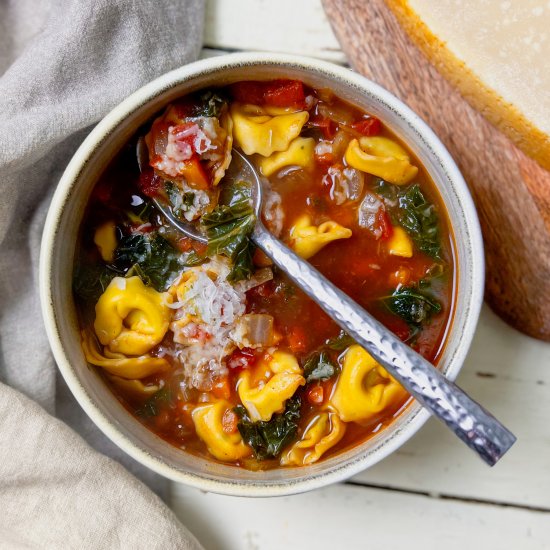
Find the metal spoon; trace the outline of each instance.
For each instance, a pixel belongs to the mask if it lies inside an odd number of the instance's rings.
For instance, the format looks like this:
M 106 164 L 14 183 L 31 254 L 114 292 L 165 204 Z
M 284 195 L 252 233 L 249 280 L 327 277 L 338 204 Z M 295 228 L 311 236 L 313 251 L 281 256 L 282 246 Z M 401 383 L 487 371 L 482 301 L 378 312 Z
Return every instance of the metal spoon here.
M 487 463 L 492 466 L 499 460 L 516 441 L 516 437 L 487 411 L 419 354 L 405 344 L 382 324 L 339 289 L 307 262 L 303 260 L 267 230 L 261 221 L 262 195 L 262 186 L 256 170 L 240 152 L 233 150 L 233 159 L 224 179 L 237 179 L 250 183 L 257 221 L 251 238 L 256 245 L 302 290 L 313 300 L 345 331 L 360 345 L 364 348 L 428 410 L 443 422 Z M 175 219 L 170 209 L 155 200 L 155 204 L 171 224 L 187 236 L 202 242 L 207 238 L 194 226 Z M 143 157 L 144 145 L 138 144 L 138 158 L 141 169 Z

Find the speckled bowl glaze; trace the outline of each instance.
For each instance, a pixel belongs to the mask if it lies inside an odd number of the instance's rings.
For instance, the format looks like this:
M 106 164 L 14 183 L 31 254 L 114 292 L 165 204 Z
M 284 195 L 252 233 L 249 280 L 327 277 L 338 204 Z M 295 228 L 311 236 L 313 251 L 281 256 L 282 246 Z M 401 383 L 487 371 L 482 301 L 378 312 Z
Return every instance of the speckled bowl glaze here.
M 457 282 L 455 296 L 455 313 L 439 365 L 448 378 L 455 379 L 463 363 L 474 333 L 482 301 L 484 273 L 483 244 L 476 212 L 465 182 L 450 155 L 428 126 L 412 111 L 383 88 L 348 69 L 317 60 L 287 55 L 256 53 L 244 53 L 202 60 L 165 74 L 137 91 L 117 106 L 94 128 L 73 157 L 59 183 L 51 204 L 44 231 L 41 254 L 40 287 L 43 314 L 51 347 L 62 374 L 77 400 L 97 426 L 115 443 L 135 459 L 163 476 L 208 491 L 241 496 L 277 496 L 307 491 L 345 479 L 373 465 L 394 451 L 419 430 L 429 416 L 417 403 L 411 404 L 390 426 L 362 444 L 310 466 L 253 472 L 190 455 L 170 445 L 145 428 L 124 409 L 93 369 L 87 365 L 81 347 L 71 282 L 78 229 L 91 190 L 101 172 L 138 127 L 172 100 L 195 90 L 213 85 L 223 85 L 239 80 L 285 78 L 299 79 L 312 86 L 331 88 L 337 95 L 382 119 L 394 133 L 405 141 L 431 174 L 447 207 L 456 241 Z

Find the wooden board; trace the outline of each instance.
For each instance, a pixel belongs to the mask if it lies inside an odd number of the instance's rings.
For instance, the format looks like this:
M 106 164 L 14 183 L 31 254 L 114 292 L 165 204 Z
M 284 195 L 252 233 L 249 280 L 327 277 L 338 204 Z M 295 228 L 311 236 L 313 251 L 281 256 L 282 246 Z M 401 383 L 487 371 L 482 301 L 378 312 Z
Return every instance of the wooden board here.
M 389 90 L 415 110 L 432 128 L 447 147 L 467 180 L 477 206 L 486 246 L 487 275 L 486 280 L 486 299 L 494 310 L 516 328 L 536 338 L 550 340 L 550 174 L 522 152 L 465 101 L 462 97 L 438 72 L 411 41 L 383 0 L 324 0 L 325 10 L 339 40 L 353 67 Z

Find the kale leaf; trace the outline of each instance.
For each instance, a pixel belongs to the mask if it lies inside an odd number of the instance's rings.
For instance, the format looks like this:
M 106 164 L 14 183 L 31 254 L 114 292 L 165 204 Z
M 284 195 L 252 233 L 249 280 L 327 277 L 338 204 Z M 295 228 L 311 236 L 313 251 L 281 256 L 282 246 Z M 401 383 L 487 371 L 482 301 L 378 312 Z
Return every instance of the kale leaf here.
M 76 295 L 84 302 L 96 303 L 111 281 L 118 273 L 105 266 L 98 264 L 87 264 L 79 261 L 76 266 L 73 278 L 73 289 Z
M 390 211 L 393 223 L 401 225 L 412 238 L 418 249 L 435 259 L 441 259 L 441 242 L 438 217 L 435 205 L 427 201 L 418 184 L 414 184 L 403 188 L 378 179 L 373 186 L 373 191 L 384 199 Z
M 183 213 L 189 210 L 194 205 L 196 198 L 195 192 L 188 192 L 182 193 L 176 184 L 170 181 L 165 181 L 164 186 L 172 211 L 176 217 L 181 218 Z
M 140 408 L 136 410 L 136 415 L 145 418 L 150 418 L 159 415 L 161 405 L 169 403 L 172 398 L 172 391 L 169 385 L 166 385 L 154 393 Z
M 194 114 L 196 116 L 215 117 L 219 117 L 227 101 L 223 96 L 211 91 L 207 91 L 199 96 L 200 105 Z
M 441 244 L 439 228 L 439 222 L 435 206 L 426 200 L 419 186 L 416 184 L 409 187 L 399 194 L 399 211 L 398 215 L 400 224 L 411 236 L 417 247 L 423 252 L 434 258 L 439 259 L 441 254 Z
M 344 331 L 342 330 L 337 337 L 332 338 L 327 340 L 325 344 L 329 349 L 336 351 L 342 351 L 354 344 L 355 344 L 355 340 L 349 335 Z
M 143 234 L 133 234 L 123 236 L 118 245 L 114 255 L 114 266 L 127 275 L 131 268 L 148 284 L 152 285 L 157 291 L 163 291 L 167 289 L 184 264 L 180 253 L 164 238 L 158 234 L 147 235 Z
M 219 204 L 209 213 L 202 216 L 201 222 L 208 238 L 207 255 L 223 254 L 233 261 L 233 267 L 228 276 L 228 281 L 233 282 L 249 278 L 253 270 L 252 257 L 252 244 L 250 238 L 255 222 L 255 216 L 251 202 L 250 187 L 244 182 L 239 182 L 223 190 L 220 202 L 224 200 L 224 204 Z
M 265 421 L 253 422 L 248 415 L 244 406 L 238 405 L 233 409 L 240 419 L 238 426 L 239 431 L 244 441 L 253 449 L 255 457 L 260 460 L 268 458 L 275 458 L 281 453 L 283 449 L 295 439 L 298 428 L 298 421 L 300 417 L 301 400 L 298 396 L 294 396 L 287 401 L 284 413 L 274 415 L 270 421 Z
M 332 377 L 336 374 L 336 367 L 326 351 L 322 351 L 312 354 L 306 361 L 303 366 L 304 374 L 307 383 L 317 380 L 326 380 Z
M 441 304 L 433 297 L 413 287 L 399 287 L 389 296 L 382 298 L 383 302 L 390 311 L 402 318 L 413 327 L 420 327 L 431 319 L 432 315 L 439 313 L 442 309 Z

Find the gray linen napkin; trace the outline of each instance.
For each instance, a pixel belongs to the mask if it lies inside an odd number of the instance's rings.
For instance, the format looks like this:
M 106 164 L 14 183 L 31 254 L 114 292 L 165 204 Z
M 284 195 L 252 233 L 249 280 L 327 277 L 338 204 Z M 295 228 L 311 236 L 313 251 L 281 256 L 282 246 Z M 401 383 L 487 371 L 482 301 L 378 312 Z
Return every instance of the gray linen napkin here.
M 47 207 L 56 184 L 69 159 L 93 124 L 130 93 L 162 73 L 196 59 L 201 47 L 204 11 L 203 0 L 0 0 L 0 380 L 32 398 L 51 414 L 55 414 L 72 426 L 96 448 L 118 459 L 162 495 L 164 486 L 160 478 L 138 465 L 109 442 L 87 419 L 56 372 L 43 327 L 37 290 L 39 245 Z M 31 453 L 29 447 L 38 443 L 47 449 L 51 438 L 59 438 L 59 445 L 71 443 L 97 467 L 110 469 L 110 476 L 122 475 L 108 459 L 102 460 L 74 435 L 74 440 L 59 433 L 64 427 L 35 406 L 32 415 L 26 415 L 23 397 L 0 383 L 0 402 L 3 409 L 20 413 L 0 416 L 0 432 L 16 434 L 12 424 L 20 423 L 20 433 L 37 436 L 15 440 L 6 459 L 12 464 L 0 464 L 0 508 L 10 506 L 3 500 L 13 487 L 6 474 L 15 474 L 10 468 Z M 58 466 L 59 480 L 70 465 L 61 462 Z M 135 480 L 122 476 L 129 485 L 128 491 L 135 491 Z M 40 461 L 32 481 L 40 485 Z M 0 445 L 11 445 L 3 438 Z M 100 484 L 94 489 L 106 491 Z M 98 470 L 98 480 L 105 474 Z

